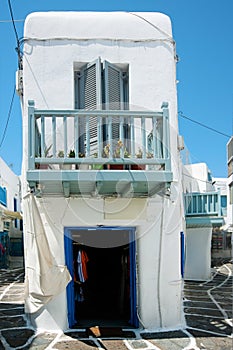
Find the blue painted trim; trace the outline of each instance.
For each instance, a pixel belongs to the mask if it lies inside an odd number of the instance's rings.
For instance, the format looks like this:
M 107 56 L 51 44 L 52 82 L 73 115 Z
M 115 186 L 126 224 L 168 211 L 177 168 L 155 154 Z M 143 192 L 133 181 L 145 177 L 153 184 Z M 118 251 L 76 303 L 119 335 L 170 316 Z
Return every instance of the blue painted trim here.
M 67 294 L 67 302 L 68 316 L 68 320 L 69 326 L 70 328 L 74 326 L 76 322 L 75 315 L 75 309 L 74 305 L 75 301 L 74 290 L 74 281 L 73 276 L 74 278 L 73 267 L 73 256 L 72 237 L 71 232 L 69 229 L 65 228 L 64 235 L 64 241 L 65 257 L 65 261 L 68 269 L 72 278 L 72 281 L 68 284 L 66 288 Z
M 180 232 L 180 241 L 181 257 L 181 275 L 183 279 L 184 277 L 185 261 L 185 237 L 184 232 Z
M 137 299 L 136 278 L 136 255 L 135 232 L 135 228 L 134 228 L 130 230 L 129 235 L 130 242 L 129 246 L 130 262 L 130 312 L 130 324 L 135 327 L 137 328 L 139 327 L 139 323 L 137 313 Z
M 6 188 L 0 186 L 0 204 L 5 205 L 3 206 L 7 206 L 7 192 Z
M 90 181 L 94 182 L 99 181 L 118 181 L 122 179 L 123 176 L 126 181 L 135 182 L 149 182 L 153 183 L 162 182 L 170 182 L 173 180 L 173 176 L 171 172 L 159 171 L 142 171 L 124 170 L 120 171 L 108 170 L 97 171 L 93 170 L 82 171 L 76 170 L 68 171 L 59 171 L 55 170 L 51 171 L 42 170 L 44 171 L 36 170 L 32 171 L 27 171 L 27 181 L 54 181 L 58 180 L 63 181 L 83 181 L 81 182 Z M 49 163 L 48 159 L 45 163 Z

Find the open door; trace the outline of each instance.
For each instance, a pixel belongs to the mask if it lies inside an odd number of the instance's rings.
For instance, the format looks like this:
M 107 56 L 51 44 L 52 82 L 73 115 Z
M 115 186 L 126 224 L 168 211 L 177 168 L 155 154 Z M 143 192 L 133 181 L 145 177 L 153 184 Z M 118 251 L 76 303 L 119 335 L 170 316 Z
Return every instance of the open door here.
M 79 227 L 73 228 L 65 229 L 65 253 L 67 266 L 72 276 L 72 280 L 67 288 L 67 299 L 69 327 L 73 327 L 76 325 L 83 327 L 90 326 L 92 321 L 98 325 L 116 327 L 120 325 L 125 327 L 129 326 L 138 327 L 137 309 L 136 276 L 136 258 L 135 235 L 135 228 L 115 227 L 94 227 L 88 228 Z M 77 297 L 74 280 L 74 264 L 76 260 L 77 252 L 77 248 L 79 244 L 88 256 L 88 280 L 83 284 L 84 298 L 81 302 L 77 302 Z M 109 247 L 108 243 L 108 239 L 115 241 L 122 236 L 122 245 Z M 98 240 L 106 243 L 106 247 L 102 247 Z M 93 238 L 97 245 L 93 247 Z

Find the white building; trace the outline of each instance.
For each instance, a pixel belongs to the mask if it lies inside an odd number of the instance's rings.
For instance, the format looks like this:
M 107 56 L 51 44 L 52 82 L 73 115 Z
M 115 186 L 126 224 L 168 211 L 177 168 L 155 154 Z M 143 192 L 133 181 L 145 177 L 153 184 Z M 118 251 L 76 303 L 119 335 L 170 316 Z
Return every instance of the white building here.
M 227 212 L 226 203 L 226 193 L 223 179 L 213 179 L 208 166 L 204 163 L 197 163 L 184 166 L 183 175 L 183 187 L 185 204 L 186 222 L 186 246 L 185 277 L 186 280 L 208 280 L 211 276 L 211 266 L 212 258 L 217 257 L 220 252 L 222 255 L 222 250 L 216 252 L 216 245 L 219 241 L 219 231 L 221 234 L 221 228 L 225 223 Z
M 178 134 L 176 72 L 176 55 L 170 19 L 161 13 L 85 12 L 31 13 L 26 19 L 24 37 L 23 71 L 18 74 L 23 78 L 23 173 L 25 241 L 26 252 L 25 259 L 27 288 L 26 309 L 36 327 L 48 329 L 66 329 L 75 325 L 129 325 L 150 330 L 178 328 L 182 325 L 182 263 L 183 249 L 180 238 L 184 231 L 184 216 L 181 183 L 181 169 L 177 138 Z M 77 287 L 75 269 L 79 252 L 86 252 L 89 261 L 81 267 L 87 267 L 87 273 Z M 75 157 L 70 159 L 67 155 L 71 149 L 75 151 Z M 108 169 L 112 165 L 121 165 L 121 170 Z M 132 170 L 135 164 L 142 166 L 139 170 Z M 64 166 L 69 164 L 71 168 L 64 171 Z M 87 165 L 83 171 L 81 165 Z
M 2 158 L 0 158 L 0 245 L 0 265 L 8 265 L 9 261 L 9 254 L 15 254 L 17 249 L 17 245 L 20 245 L 22 242 L 22 217 L 20 213 L 21 211 L 21 186 L 20 179 L 8 166 Z

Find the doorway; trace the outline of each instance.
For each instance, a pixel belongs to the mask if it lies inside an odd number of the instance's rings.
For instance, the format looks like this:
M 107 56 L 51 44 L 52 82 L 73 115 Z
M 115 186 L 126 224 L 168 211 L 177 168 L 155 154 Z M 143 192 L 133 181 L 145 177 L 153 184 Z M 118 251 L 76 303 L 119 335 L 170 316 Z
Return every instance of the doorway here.
M 110 327 L 138 327 L 136 307 L 136 273 L 135 250 L 135 228 L 115 227 L 93 227 L 89 228 L 79 227 L 77 228 L 65 228 L 65 249 L 66 263 L 72 276 L 72 280 L 67 288 L 68 313 L 69 327 L 89 327 L 93 326 Z

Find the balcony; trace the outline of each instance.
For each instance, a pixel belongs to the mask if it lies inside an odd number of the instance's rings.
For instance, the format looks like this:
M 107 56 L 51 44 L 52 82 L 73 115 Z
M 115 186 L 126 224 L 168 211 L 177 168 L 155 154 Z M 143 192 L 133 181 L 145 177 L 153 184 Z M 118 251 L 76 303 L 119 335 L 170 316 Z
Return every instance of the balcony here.
M 129 196 L 134 197 L 154 195 L 163 188 L 168 187 L 172 180 L 170 152 L 169 117 L 168 103 L 164 103 L 160 111 L 156 112 L 150 111 L 108 110 L 39 110 L 35 108 L 34 102 L 30 100 L 28 110 L 28 159 L 27 180 L 30 187 L 41 194 L 55 194 L 67 196 L 74 195 L 117 195 L 125 197 Z
M 184 196 L 184 200 L 186 220 L 188 225 L 194 225 L 202 224 L 200 225 L 206 224 L 208 225 L 213 224 L 222 225 L 224 221 L 223 217 L 224 213 L 221 206 L 221 197 L 219 192 L 207 192 L 205 193 L 186 193 Z

